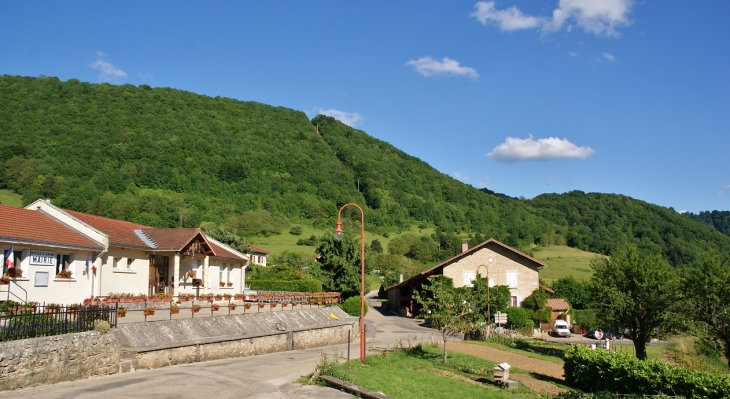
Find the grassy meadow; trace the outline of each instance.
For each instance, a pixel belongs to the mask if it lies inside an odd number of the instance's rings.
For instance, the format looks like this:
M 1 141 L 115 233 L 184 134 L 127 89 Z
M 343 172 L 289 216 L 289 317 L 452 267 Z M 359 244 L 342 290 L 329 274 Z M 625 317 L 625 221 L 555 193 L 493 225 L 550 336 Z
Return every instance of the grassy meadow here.
M 597 257 L 603 257 L 605 256 L 561 245 L 552 245 L 547 247 L 541 247 L 534 251 L 534 257 L 549 266 L 540 271 L 540 278 L 546 282 L 550 283 L 561 278 L 572 275 L 577 280 L 582 281 L 586 281 L 590 279 L 592 275 L 590 266 L 590 262 Z
M 0 189 L 0 204 L 3 204 L 16 207 L 22 207 L 22 197 L 16 194 L 9 190 L 4 189 Z

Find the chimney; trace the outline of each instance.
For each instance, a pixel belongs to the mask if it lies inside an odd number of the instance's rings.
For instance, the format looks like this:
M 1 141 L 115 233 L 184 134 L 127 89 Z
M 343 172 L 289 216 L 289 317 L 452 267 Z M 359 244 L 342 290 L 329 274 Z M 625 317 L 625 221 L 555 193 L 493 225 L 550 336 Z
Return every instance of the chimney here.
M 464 253 L 468 251 L 469 247 L 469 246 L 468 242 L 464 241 L 462 244 L 462 251 L 460 252 Z

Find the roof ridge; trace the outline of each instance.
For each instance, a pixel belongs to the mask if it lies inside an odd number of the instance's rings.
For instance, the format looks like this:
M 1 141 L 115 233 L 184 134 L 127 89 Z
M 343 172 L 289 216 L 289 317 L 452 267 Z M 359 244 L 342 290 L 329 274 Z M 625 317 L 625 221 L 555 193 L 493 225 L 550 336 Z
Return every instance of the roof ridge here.
M 144 229 L 133 229 L 133 232 L 146 244 L 152 248 L 158 248 L 158 246 L 154 239 L 153 239 L 146 233 Z

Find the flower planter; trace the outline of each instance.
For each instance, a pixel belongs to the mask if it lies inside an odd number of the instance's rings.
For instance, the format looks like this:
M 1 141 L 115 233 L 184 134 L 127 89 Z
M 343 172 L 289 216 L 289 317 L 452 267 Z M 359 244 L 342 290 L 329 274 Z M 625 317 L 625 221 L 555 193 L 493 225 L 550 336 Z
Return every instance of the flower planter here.
M 122 318 L 126 316 L 126 312 L 117 312 L 117 316 L 118 318 Z
M 264 308 L 265 304 L 263 303 L 259 303 L 258 306 L 259 310 L 261 308 Z
M 45 311 L 45 313 L 54 314 L 59 312 L 59 309 L 55 308 L 46 308 Z
M 178 310 L 180 309 L 176 310 L 172 310 L 171 308 L 170 313 L 171 314 L 179 314 L 180 311 Z
M 276 307 L 276 303 L 271 303 L 270 306 L 271 308 L 275 308 Z
M 145 311 L 143 312 L 145 316 L 151 316 L 155 314 L 155 312 L 153 311 Z
M 244 309 L 250 309 L 251 307 L 251 305 L 249 304 L 245 304 L 244 307 Z
M 191 312 L 193 313 L 197 313 L 201 310 L 199 309 L 197 309 L 191 308 Z
M 212 305 L 210 309 L 212 310 L 210 311 L 218 311 L 219 309 L 219 305 Z

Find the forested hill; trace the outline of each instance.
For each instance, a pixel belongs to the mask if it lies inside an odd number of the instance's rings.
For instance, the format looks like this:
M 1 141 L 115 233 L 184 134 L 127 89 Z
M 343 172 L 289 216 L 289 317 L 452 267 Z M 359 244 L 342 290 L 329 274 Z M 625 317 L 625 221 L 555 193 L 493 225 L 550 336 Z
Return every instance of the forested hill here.
M 173 89 L 85 83 L 74 79 L 64 82 L 54 78 L 0 76 L 0 186 L 21 193 L 25 204 L 39 198 L 49 198 L 58 206 L 159 227 L 215 225 L 238 231 L 242 235 L 278 234 L 289 219 L 330 227 L 340 205 L 351 200 L 367 208 L 367 226 L 375 231 L 393 231 L 415 223 L 434 224 L 447 233 L 478 233 L 524 249 L 534 244 L 565 243 L 606 253 L 612 244 L 633 241 L 646 250 L 658 250 L 679 265 L 710 247 L 730 251 L 730 238 L 670 210 L 620 196 L 631 213 L 596 215 L 603 212 L 625 212 L 601 201 L 601 194 L 541 196 L 529 202 L 465 185 L 386 143 L 328 117 L 318 116 L 311 122 L 303 112 L 251 102 L 200 95 Z M 601 227 L 620 232 L 605 244 Z M 680 251 L 673 256 L 675 242 Z

